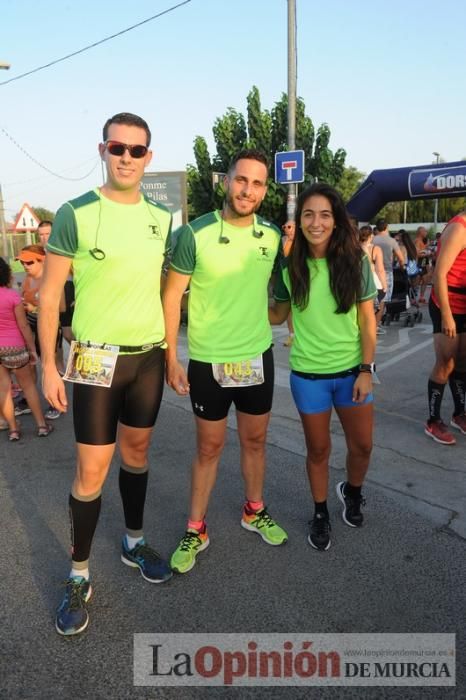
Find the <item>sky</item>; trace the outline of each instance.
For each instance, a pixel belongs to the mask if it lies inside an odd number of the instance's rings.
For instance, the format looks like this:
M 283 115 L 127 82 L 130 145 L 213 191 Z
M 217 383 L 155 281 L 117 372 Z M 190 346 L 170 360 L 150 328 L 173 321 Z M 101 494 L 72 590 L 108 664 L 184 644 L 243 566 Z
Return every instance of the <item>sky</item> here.
M 206 138 L 213 155 L 212 125 L 230 106 L 246 114 L 246 96 L 254 84 L 259 88 L 263 108 L 270 109 L 287 89 L 287 0 L 193 0 L 163 16 L 64 62 L 7 84 L 3 82 L 80 49 L 178 4 L 181 0 L 156 0 L 134 3 L 103 0 L 0 0 L 0 60 L 11 64 L 10 71 L 0 70 L 0 176 L 6 219 L 11 221 L 24 202 L 56 210 L 61 203 L 103 183 L 97 149 L 105 120 L 114 113 L 127 110 L 145 118 L 153 132 L 151 171 L 183 170 L 193 159 L 193 141 L 198 134 Z M 374 169 L 430 164 L 436 151 L 446 163 L 466 157 L 466 92 L 462 89 L 464 28 L 466 24 L 466 4 L 460 0 L 296 0 L 298 72 L 297 89 L 316 128 L 325 121 L 330 126 L 332 151 L 342 147 L 348 152 L 346 162 L 367 174 Z M 52 175 L 28 158 L 24 152 L 57 175 Z

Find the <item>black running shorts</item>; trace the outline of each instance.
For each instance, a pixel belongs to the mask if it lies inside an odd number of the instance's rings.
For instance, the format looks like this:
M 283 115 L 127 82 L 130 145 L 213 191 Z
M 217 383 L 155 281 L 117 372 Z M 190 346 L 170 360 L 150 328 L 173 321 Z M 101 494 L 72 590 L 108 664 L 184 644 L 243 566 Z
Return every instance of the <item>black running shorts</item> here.
M 135 354 L 119 355 L 116 365 L 111 387 L 107 388 L 80 384 L 73 384 L 73 417 L 76 442 L 93 445 L 104 445 L 116 443 L 118 421 L 129 427 L 148 428 L 153 426 L 158 415 L 164 387 L 165 349 L 154 348 L 147 352 Z
M 250 387 L 230 388 L 221 387 L 214 378 L 211 364 L 191 359 L 188 366 L 188 378 L 190 386 L 190 398 L 195 415 L 206 420 L 215 421 L 225 419 L 233 402 L 237 410 L 243 413 L 253 415 L 262 415 L 267 413 L 271 410 L 274 384 L 274 365 L 272 348 L 269 348 L 263 355 L 264 383 Z
M 432 321 L 433 327 L 433 334 L 437 334 L 442 333 L 442 321 L 441 314 L 440 310 L 430 297 L 429 300 L 429 313 Z M 453 314 L 453 318 L 455 322 L 456 328 L 456 333 L 461 334 L 466 332 L 466 314 Z

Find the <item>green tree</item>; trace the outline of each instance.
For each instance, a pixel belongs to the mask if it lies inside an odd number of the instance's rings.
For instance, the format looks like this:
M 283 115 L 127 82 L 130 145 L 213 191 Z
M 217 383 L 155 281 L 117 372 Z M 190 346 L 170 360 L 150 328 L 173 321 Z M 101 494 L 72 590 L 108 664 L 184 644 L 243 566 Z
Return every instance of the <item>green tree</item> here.
M 204 136 L 197 136 L 194 142 L 195 165 L 187 165 L 189 214 L 190 219 L 222 205 L 223 189 L 221 181 L 217 184 L 213 182 L 215 173 L 226 173 L 231 159 L 242 148 L 257 148 L 265 153 L 272 166 L 275 152 L 287 150 L 288 98 L 284 93 L 270 111 L 262 109 L 258 87 L 253 86 L 247 97 L 247 118 L 233 108 L 229 108 L 223 116 L 216 119 L 213 128 L 216 150 L 215 154 L 211 159 Z M 311 118 L 305 114 L 305 102 L 298 97 L 296 107 L 296 148 L 305 151 L 305 185 L 318 179 L 337 186 L 344 174 L 346 153 L 342 148 L 333 153 L 329 148 L 330 130 L 327 124 L 320 125 L 316 135 Z M 285 222 L 287 188 L 274 182 L 272 173 L 266 198 L 261 208 L 261 214 L 279 224 Z
M 194 143 L 194 153 L 196 165 L 187 165 L 187 176 L 189 192 L 188 201 L 188 215 L 190 219 L 194 218 L 200 214 L 206 212 L 214 207 L 215 194 L 213 190 L 212 178 L 213 170 L 209 153 L 206 141 L 202 137 L 197 136 Z
M 346 204 L 356 191 L 365 178 L 365 174 L 353 166 L 344 167 L 341 177 L 335 186 L 342 196 Z
M 55 213 L 42 206 L 33 206 L 32 208 L 37 217 L 42 221 L 42 220 L 46 220 L 53 221 L 55 217 Z
M 375 223 L 378 218 L 383 218 L 389 223 L 398 223 L 403 221 L 404 202 L 397 201 L 399 202 L 390 202 L 385 205 L 372 219 L 372 223 Z
M 466 209 L 466 197 L 457 197 L 455 198 L 447 198 L 439 200 L 438 217 L 439 221 L 445 222 L 460 212 Z

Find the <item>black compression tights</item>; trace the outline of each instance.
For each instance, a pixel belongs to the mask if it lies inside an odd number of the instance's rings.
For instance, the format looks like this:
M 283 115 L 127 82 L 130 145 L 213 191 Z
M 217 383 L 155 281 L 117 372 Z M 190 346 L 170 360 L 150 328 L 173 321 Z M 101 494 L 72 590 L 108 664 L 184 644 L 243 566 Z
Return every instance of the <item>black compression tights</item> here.
M 130 427 L 143 428 L 153 427 L 157 417 L 163 393 L 165 361 L 165 351 L 160 348 L 155 348 L 147 352 L 138 354 L 119 355 L 111 387 L 107 388 L 74 383 L 73 390 L 73 416 L 76 442 L 93 445 L 106 445 L 115 443 L 118 421 Z

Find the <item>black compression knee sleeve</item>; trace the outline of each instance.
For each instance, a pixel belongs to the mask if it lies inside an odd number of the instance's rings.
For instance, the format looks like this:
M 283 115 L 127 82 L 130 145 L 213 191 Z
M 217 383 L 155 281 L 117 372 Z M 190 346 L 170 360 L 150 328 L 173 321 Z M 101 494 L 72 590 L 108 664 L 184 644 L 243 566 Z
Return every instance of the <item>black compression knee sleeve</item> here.
M 454 402 L 454 416 L 465 413 L 465 402 L 466 380 L 466 373 L 462 372 L 453 371 L 449 378 L 449 384 Z
M 99 492 L 89 497 L 83 497 L 76 494 L 70 493 L 69 500 L 69 511 L 71 530 L 72 560 L 78 562 L 87 561 L 89 557 L 92 541 L 100 513 L 101 503 L 101 493 Z
M 428 385 L 429 416 L 429 421 L 440 421 L 440 410 L 444 391 L 445 387 L 445 384 L 439 384 L 430 379 L 429 378 Z
M 119 487 L 123 505 L 125 520 L 125 524 L 129 535 L 136 537 L 142 535 L 143 523 L 143 517 L 148 479 L 148 466 L 137 468 L 122 463 L 119 474 Z

